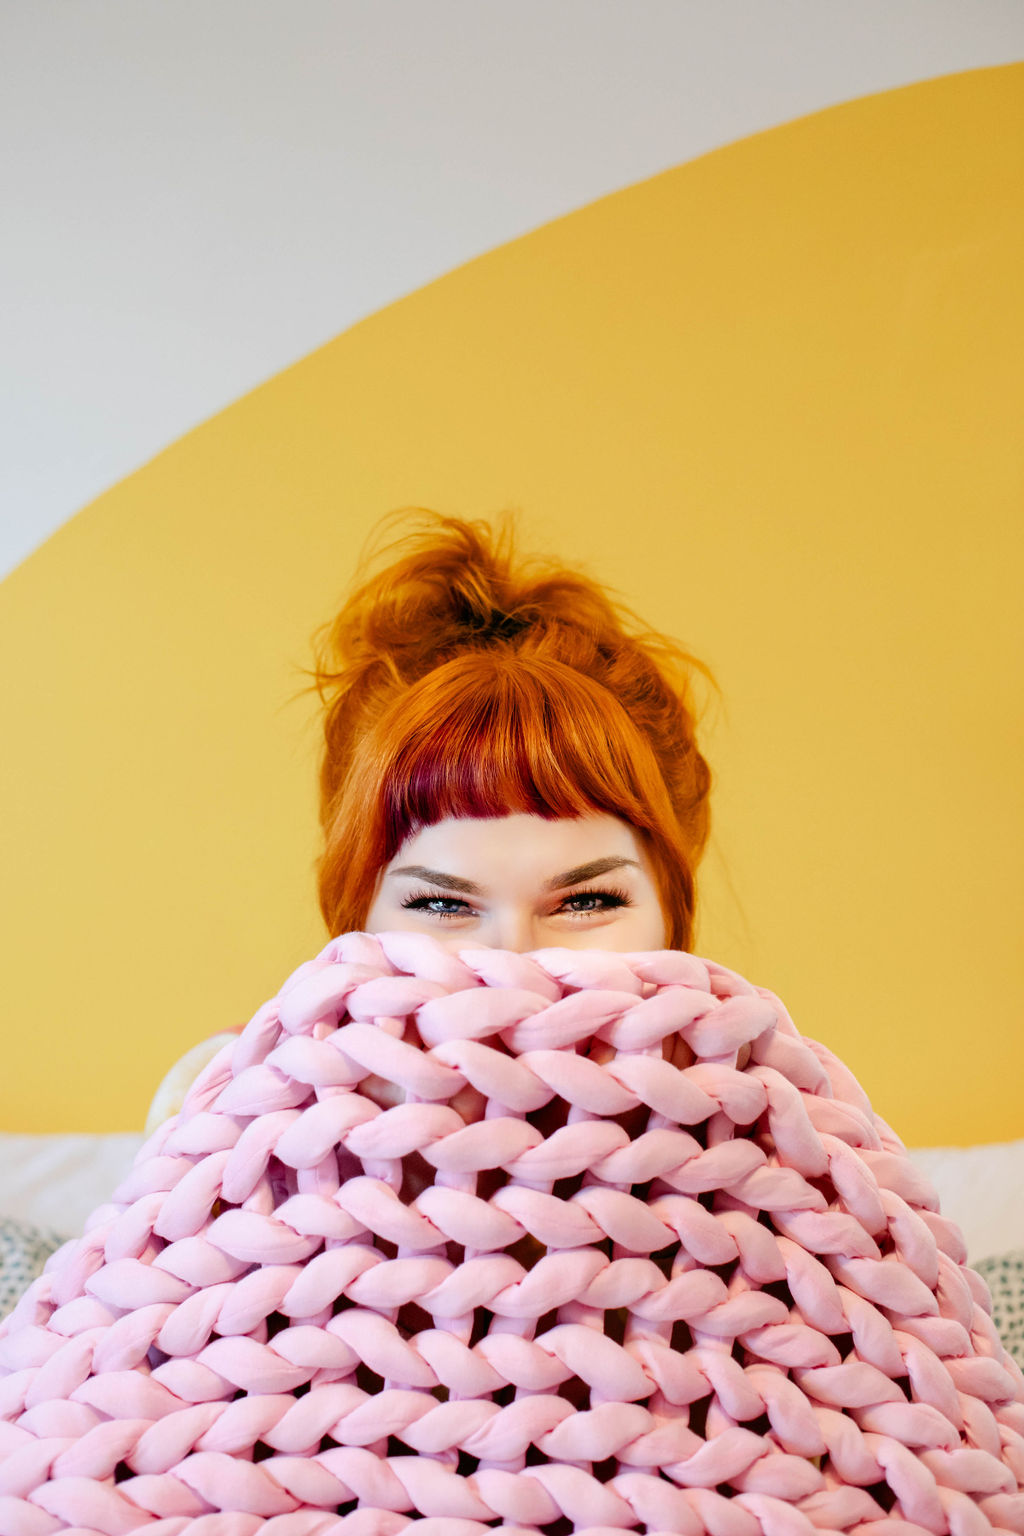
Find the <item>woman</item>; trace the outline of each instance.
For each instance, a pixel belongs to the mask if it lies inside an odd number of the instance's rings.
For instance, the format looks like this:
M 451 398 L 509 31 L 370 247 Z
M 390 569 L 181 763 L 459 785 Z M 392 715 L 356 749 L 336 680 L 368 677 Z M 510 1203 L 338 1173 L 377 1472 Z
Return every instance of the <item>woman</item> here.
M 630 951 L 691 947 L 695 907 L 695 872 L 708 836 L 710 771 L 697 746 L 691 686 L 694 673 L 707 670 L 671 640 L 646 630 L 596 582 L 555 562 L 517 557 L 512 528 L 417 511 L 414 526 L 387 548 L 393 557 L 383 570 L 358 584 L 335 617 L 317 636 L 314 679 L 324 705 L 324 745 L 320 775 L 320 813 L 325 845 L 319 868 L 319 904 L 330 932 L 408 930 L 431 933 L 452 949 L 480 945 L 523 952 L 552 946 Z M 147 1132 L 179 1109 L 189 1085 L 225 1041 L 223 1033 L 197 1045 L 170 1070 L 152 1103 Z M 380 530 L 411 517 L 399 511 Z

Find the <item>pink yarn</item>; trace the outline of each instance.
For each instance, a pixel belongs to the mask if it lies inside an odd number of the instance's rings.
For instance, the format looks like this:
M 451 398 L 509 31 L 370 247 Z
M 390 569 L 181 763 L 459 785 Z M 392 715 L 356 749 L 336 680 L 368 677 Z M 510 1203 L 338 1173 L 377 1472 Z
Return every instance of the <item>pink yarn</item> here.
M 1024 1530 L 1024 1378 L 998 1342 L 984 1284 L 966 1268 L 962 1238 L 848 1071 L 823 1047 L 799 1035 L 778 999 L 718 965 L 678 952 L 463 950 L 458 957 L 424 936 L 345 934 L 299 970 L 197 1079 L 180 1114 L 155 1132 L 114 1197 L 52 1260 L 0 1331 L 0 1536 L 257 1536 L 391 1536 L 415 1522 L 416 1536 L 654 1533 L 720 1536 L 896 1535 L 973 1536 Z

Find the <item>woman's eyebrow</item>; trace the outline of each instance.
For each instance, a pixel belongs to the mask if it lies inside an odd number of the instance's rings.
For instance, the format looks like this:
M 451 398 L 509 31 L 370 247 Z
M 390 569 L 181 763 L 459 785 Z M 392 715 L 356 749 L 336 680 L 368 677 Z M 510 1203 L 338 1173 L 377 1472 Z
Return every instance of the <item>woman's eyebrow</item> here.
M 409 876 L 465 894 L 479 895 L 483 894 L 481 887 L 470 881 L 450 874 L 419 865 L 411 865 L 398 868 L 389 872 L 393 876 Z
M 595 878 L 616 869 L 626 866 L 630 866 L 641 869 L 638 860 L 623 857 L 607 856 L 587 863 L 561 873 L 546 882 L 546 889 L 554 890 Z

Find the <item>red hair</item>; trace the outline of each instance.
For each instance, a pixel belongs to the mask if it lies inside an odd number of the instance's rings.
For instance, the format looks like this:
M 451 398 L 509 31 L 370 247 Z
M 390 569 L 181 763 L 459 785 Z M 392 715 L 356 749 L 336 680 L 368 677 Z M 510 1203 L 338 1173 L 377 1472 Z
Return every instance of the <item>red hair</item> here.
M 594 581 L 550 562 L 516 561 L 510 529 L 419 512 L 428 527 L 400 541 L 401 556 L 354 591 L 337 616 L 318 636 L 315 679 L 325 704 L 325 746 L 321 769 L 321 819 L 326 843 L 318 872 L 321 910 L 332 934 L 363 926 L 381 874 L 410 835 L 447 817 L 491 817 L 526 811 L 552 818 L 607 812 L 633 825 L 645 843 L 665 913 L 671 948 L 691 944 L 695 901 L 694 872 L 708 834 L 709 770 L 696 745 L 689 687 L 692 669 L 706 670 L 664 636 L 626 631 L 636 620 Z

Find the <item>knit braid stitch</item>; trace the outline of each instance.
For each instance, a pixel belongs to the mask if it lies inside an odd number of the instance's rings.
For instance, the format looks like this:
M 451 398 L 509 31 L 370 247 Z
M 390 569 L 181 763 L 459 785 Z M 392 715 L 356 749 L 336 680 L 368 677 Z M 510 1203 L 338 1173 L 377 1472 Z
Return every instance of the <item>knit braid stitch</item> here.
M 179 1114 L 153 1134 L 115 1195 L 51 1261 L 0 1331 L 0 1533 L 4 1536 L 391 1536 L 416 1522 L 416 1536 L 646 1533 L 650 1536 L 877 1536 L 1024 1534 L 1024 1376 L 998 1343 L 985 1285 L 966 1267 L 963 1239 L 850 1074 L 826 1048 L 800 1036 L 778 998 L 720 966 L 680 952 L 448 950 L 423 935 L 353 933 L 331 941 L 200 1075 Z

